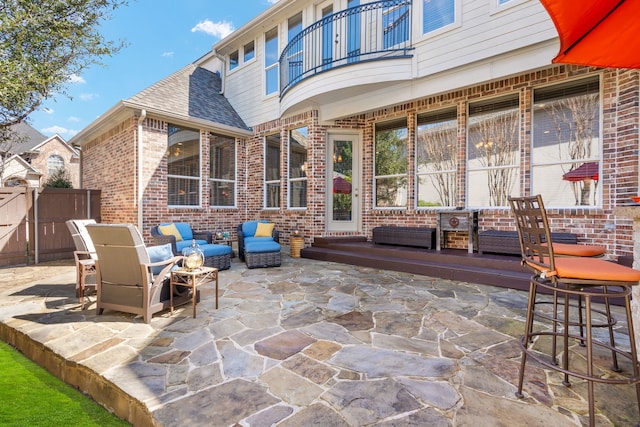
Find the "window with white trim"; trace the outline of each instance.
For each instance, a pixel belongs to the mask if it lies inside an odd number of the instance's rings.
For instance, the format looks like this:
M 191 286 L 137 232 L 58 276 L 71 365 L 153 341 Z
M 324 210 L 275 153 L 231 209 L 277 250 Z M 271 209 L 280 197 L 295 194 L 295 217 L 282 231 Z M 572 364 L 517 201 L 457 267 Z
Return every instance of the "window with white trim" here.
M 519 100 L 518 95 L 469 104 L 467 156 L 468 173 L 467 178 L 467 206 L 472 207 L 508 207 L 508 196 L 519 196 L 519 161 L 520 157 L 519 144 Z
M 309 144 L 308 131 L 308 127 L 301 127 L 290 131 L 289 136 L 289 178 L 288 182 L 289 204 L 289 208 L 306 208 L 307 202 L 307 152 Z
M 423 0 L 423 33 L 426 34 L 440 29 L 455 22 L 456 12 L 456 0 Z
M 407 149 L 408 131 L 406 118 L 389 122 L 377 123 L 375 129 L 374 189 L 374 206 L 378 208 L 397 207 L 407 207 Z
M 457 171 L 458 165 L 457 152 L 457 112 L 454 108 L 449 110 L 432 112 L 418 115 L 417 120 L 416 153 L 416 191 L 417 207 L 455 207 L 458 198 L 457 187 Z
M 201 174 L 200 155 L 200 132 L 195 129 L 191 129 L 169 124 L 168 131 L 167 168 L 168 202 L 169 206 L 200 206 L 200 178 Z
M 243 51 L 244 55 L 243 60 L 244 63 L 248 62 L 254 58 L 255 56 L 255 48 L 254 41 L 252 41 L 244 45 Z
M 54 154 L 55 155 L 50 155 L 47 160 L 47 164 L 48 174 L 50 176 L 55 175 L 60 169 L 64 169 L 65 167 L 64 160 L 60 155 Z
M 265 33 L 265 44 L 264 48 L 265 66 L 265 94 L 268 95 L 277 92 L 279 87 L 279 75 L 278 40 L 278 30 L 277 27 Z
M 265 160 L 264 195 L 265 199 L 264 204 L 265 208 L 280 208 L 281 184 L 281 169 L 280 165 L 281 155 L 281 139 L 280 134 L 265 136 Z
M 299 37 L 296 42 L 290 45 L 290 48 L 287 60 L 289 68 L 288 72 L 289 74 L 289 82 L 295 82 L 301 77 L 303 70 L 303 52 L 302 45 L 303 39 Z M 302 30 L 302 14 L 301 12 L 288 19 L 288 43 L 291 43 L 294 39 Z
M 239 63 L 239 52 L 236 50 L 229 55 L 229 70 L 232 70 L 238 67 Z
M 546 206 L 561 207 L 584 206 L 597 206 L 601 205 L 600 188 L 601 143 L 600 128 L 601 105 L 599 76 L 541 88 L 534 90 L 532 124 L 532 194 L 542 194 Z
M 234 207 L 236 204 L 236 147 L 235 138 L 211 133 L 210 136 L 210 205 L 213 207 Z

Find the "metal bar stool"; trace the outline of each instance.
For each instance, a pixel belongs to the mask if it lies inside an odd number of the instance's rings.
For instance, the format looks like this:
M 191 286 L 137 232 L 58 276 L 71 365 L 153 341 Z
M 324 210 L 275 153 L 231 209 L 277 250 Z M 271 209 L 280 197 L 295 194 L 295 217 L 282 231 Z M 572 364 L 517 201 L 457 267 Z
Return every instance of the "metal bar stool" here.
M 640 271 L 597 258 L 580 256 L 568 257 L 556 256 L 547 217 L 542 199 L 539 195 L 530 197 L 510 198 L 510 205 L 515 217 L 522 250 L 522 263 L 532 269 L 525 327 L 525 332 L 520 341 L 522 353 L 517 396 L 523 397 L 522 389 L 527 358 L 531 358 L 546 367 L 561 372 L 564 376 L 563 385 L 570 386 L 569 377 L 573 376 L 587 381 L 590 426 L 595 426 L 594 383 L 635 385 L 637 402 L 640 411 L 640 375 L 630 303 L 631 287 L 640 283 Z M 616 321 L 611 315 L 609 303 L 612 298 L 622 298 L 624 302 L 631 351 L 623 350 L 615 345 L 613 330 Z M 599 375 L 594 368 L 594 346 L 612 351 L 613 369 L 621 372 L 619 376 Z M 569 365 L 570 342 L 586 346 L 586 363 L 584 368 Z M 540 303 L 536 302 L 538 293 L 544 289 L 553 295 L 551 313 L 544 313 L 536 307 Z M 609 331 L 609 344 L 593 337 L 593 328 L 606 327 Z M 618 363 L 618 355 L 630 359 L 632 372 L 622 373 Z M 534 321 L 537 317 L 552 322 L 552 330 L 544 329 L 534 330 Z M 593 298 L 604 299 L 605 311 L 593 309 Z M 562 345 L 562 360 L 559 365 L 556 359 L 556 344 L 559 339 Z M 551 338 L 551 355 L 546 355 L 536 348 L 545 348 Z M 570 304 L 570 299 L 577 299 L 579 304 Z M 599 316 L 604 316 L 604 321 L 595 320 Z M 580 333 L 575 332 L 576 327 L 580 327 Z

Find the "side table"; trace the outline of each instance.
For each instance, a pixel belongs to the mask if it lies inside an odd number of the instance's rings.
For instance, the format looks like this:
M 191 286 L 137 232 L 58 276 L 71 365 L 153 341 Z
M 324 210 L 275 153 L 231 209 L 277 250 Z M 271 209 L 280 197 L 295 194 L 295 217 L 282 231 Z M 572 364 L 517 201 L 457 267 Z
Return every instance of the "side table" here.
M 189 271 L 183 268 L 171 271 L 170 282 L 170 311 L 173 312 L 173 295 L 175 290 L 175 286 L 186 286 L 192 288 L 193 317 L 196 318 L 196 309 L 197 287 L 201 285 L 215 280 L 215 292 L 216 302 L 215 307 L 218 308 L 218 269 L 210 267 L 202 267 L 198 269 Z
M 218 244 L 225 244 L 233 248 L 233 243 L 238 241 L 236 240 L 238 239 L 230 238 L 225 238 L 219 239 L 214 237 L 213 243 Z M 231 256 L 233 258 L 235 257 L 235 253 L 232 249 Z
M 300 258 L 301 254 L 301 250 L 304 246 L 304 237 L 300 236 L 291 236 L 290 239 L 290 256 L 293 258 Z

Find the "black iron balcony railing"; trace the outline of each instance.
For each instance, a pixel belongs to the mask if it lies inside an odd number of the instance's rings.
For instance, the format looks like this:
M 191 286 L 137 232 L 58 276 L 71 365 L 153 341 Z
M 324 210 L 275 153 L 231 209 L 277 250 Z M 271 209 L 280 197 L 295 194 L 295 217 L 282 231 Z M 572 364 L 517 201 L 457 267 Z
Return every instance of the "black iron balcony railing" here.
M 292 87 L 303 80 L 319 73 L 347 65 L 375 60 L 411 57 L 409 52 L 412 48 L 411 37 L 411 10 L 412 0 L 383 0 L 347 9 L 328 16 L 314 23 L 295 36 L 283 51 L 279 59 L 280 91 L 281 96 Z

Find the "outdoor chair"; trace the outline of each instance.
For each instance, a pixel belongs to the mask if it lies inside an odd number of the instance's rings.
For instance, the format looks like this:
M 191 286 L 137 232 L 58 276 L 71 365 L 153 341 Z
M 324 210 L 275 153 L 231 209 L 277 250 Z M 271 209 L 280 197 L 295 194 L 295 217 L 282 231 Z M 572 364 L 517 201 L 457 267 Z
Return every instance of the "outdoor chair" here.
M 76 293 L 82 308 L 84 308 L 85 296 L 85 292 L 89 289 L 96 291 L 96 274 L 95 263 L 96 255 L 94 246 L 86 229 L 86 224 L 94 224 L 97 222 L 92 219 L 70 219 L 65 222 L 70 232 L 75 245 L 74 258 L 76 269 Z
M 230 268 L 233 251 L 230 245 L 213 243 L 213 233 L 209 231 L 193 231 L 189 224 L 180 222 L 174 223 L 165 223 L 151 228 L 150 232 L 154 241 L 155 245 L 171 244 L 173 254 L 177 256 L 182 255 L 182 251 L 189 246 L 195 241 L 203 251 L 205 258 L 204 265 L 222 270 Z
M 142 315 L 145 323 L 149 323 L 153 314 L 171 307 L 169 278 L 170 270 L 185 258 L 174 256 L 169 244 L 146 248 L 141 235 L 137 228 L 130 224 L 88 224 L 86 228 L 93 242 L 97 254 L 96 265 L 97 287 L 97 312 L 99 316 L 106 309 Z M 174 297 L 174 305 L 189 302 L 191 297 L 187 291 Z
M 263 220 L 245 222 L 237 226 L 239 259 L 245 262 L 248 268 L 272 267 L 281 265 L 281 247 L 279 243 L 279 231 L 275 229 L 275 225 Z
M 640 271 L 598 258 L 587 256 L 556 256 L 548 220 L 542 199 L 540 195 L 528 197 L 510 198 L 509 202 L 514 215 L 521 246 L 523 264 L 532 270 L 524 335 L 520 339 L 522 354 L 517 394 L 521 399 L 526 363 L 529 357 L 543 366 L 560 372 L 564 375 L 563 384 L 569 386 L 569 377 L 573 376 L 587 381 L 587 386 L 590 426 L 595 425 L 594 383 L 617 384 L 635 384 L 638 408 L 640 408 L 640 376 L 630 302 L 631 288 L 640 282 Z M 617 322 L 611 314 L 609 303 L 612 298 L 624 301 L 630 343 L 628 351 L 617 346 L 614 337 L 613 327 Z M 621 374 L 610 373 L 595 364 L 594 347 L 611 351 L 612 361 L 612 370 Z M 539 293 L 545 291 L 551 295 L 550 310 L 543 310 L 542 303 L 537 300 Z M 608 328 L 608 343 L 593 336 L 593 328 Z M 617 356 L 628 358 L 627 372 L 623 374 Z M 594 299 L 603 300 L 605 310 L 595 309 L 592 304 Z M 576 345 L 585 347 L 586 361 L 579 361 L 582 351 L 577 351 Z M 557 355 L 557 341 L 561 342 L 562 360 L 558 364 Z M 579 304 L 571 302 L 577 299 Z M 549 331 L 548 322 L 552 325 Z

